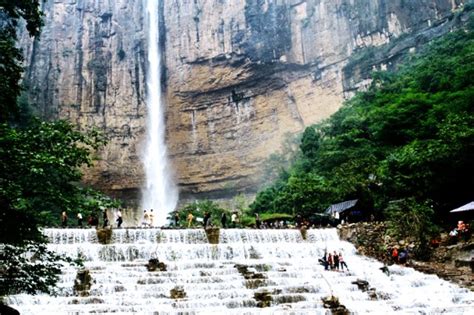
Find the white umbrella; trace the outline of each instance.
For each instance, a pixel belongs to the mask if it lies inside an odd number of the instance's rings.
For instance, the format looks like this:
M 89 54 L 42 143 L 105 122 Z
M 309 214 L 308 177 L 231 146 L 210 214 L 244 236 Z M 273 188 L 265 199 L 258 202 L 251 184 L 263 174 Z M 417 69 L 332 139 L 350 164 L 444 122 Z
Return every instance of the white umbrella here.
M 472 202 L 471 202 L 467 204 L 455 209 L 450 211 L 451 212 L 460 212 L 474 210 L 474 201 Z

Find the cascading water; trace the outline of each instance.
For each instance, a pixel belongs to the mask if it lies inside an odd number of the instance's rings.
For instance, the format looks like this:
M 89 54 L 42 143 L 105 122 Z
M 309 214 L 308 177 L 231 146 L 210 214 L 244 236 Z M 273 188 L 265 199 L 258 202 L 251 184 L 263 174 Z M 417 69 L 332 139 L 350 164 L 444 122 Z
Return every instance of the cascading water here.
M 159 46 L 159 37 L 158 0 L 147 0 L 146 7 L 148 22 L 148 50 L 147 77 L 146 84 L 148 116 L 147 123 L 147 141 L 143 159 L 146 180 L 146 184 L 142 192 L 143 197 L 142 202 L 142 209 L 154 210 L 155 217 L 154 224 L 160 226 L 164 225 L 168 214 L 175 209 L 177 203 L 178 197 L 177 189 L 172 180 L 167 154 L 165 139 L 164 102 L 162 98 L 161 83 L 161 58 Z
M 44 295 L 19 295 L 8 297 L 7 302 L 24 314 L 75 314 L 98 313 L 133 314 L 228 314 L 330 314 L 329 310 L 324 308 L 322 298 L 333 295 L 352 313 L 367 314 L 467 314 L 474 308 L 474 293 L 445 281 L 433 275 L 427 275 L 402 266 L 390 266 L 390 277 L 381 271 L 382 263 L 356 254 L 353 244 L 340 241 L 336 229 L 308 230 L 307 239 L 303 240 L 298 230 L 247 230 L 233 229 L 220 231 L 220 244 L 209 245 L 205 232 L 197 229 L 179 230 L 139 229 L 127 229 L 113 230 L 112 244 L 102 245 L 97 242 L 96 230 L 90 229 L 48 229 L 44 232 L 50 239 L 50 249 L 73 256 L 85 257 L 85 267 L 91 271 L 93 281 L 89 296 L 80 297 L 74 295 L 73 288 L 76 271 L 71 267 L 65 270 L 58 286 L 59 295 L 55 297 Z M 342 252 L 349 267 L 349 272 L 326 271 L 317 261 L 326 250 Z M 157 258 L 167 265 L 167 271 L 148 271 L 145 266 L 150 258 Z M 371 293 L 359 290 L 352 282 L 359 279 L 365 280 L 376 290 Z M 269 306 L 261 309 L 255 294 L 266 292 Z M 170 291 L 177 286 L 183 289 L 187 296 L 177 299 L 172 298 Z

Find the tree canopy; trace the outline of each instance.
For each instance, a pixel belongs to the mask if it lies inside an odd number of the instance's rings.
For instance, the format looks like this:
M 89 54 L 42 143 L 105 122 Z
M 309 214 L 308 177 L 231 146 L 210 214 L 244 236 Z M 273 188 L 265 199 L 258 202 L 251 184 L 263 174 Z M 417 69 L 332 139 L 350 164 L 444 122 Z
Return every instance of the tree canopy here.
M 0 298 L 5 295 L 25 292 L 32 293 L 52 291 L 61 271 L 61 262 L 72 262 L 72 258 L 63 257 L 47 250 L 40 227 L 58 224 L 61 211 L 81 212 L 86 215 L 101 206 L 115 205 L 114 201 L 96 191 L 81 184 L 81 168 L 91 165 L 94 151 L 105 143 L 105 139 L 94 129 L 87 132 L 81 132 L 68 122 L 64 121 L 45 122 L 33 117 L 19 117 L 20 112 L 17 99 L 21 91 L 20 79 L 23 71 L 21 51 L 15 46 L 17 38 L 16 31 L 22 18 L 31 37 L 39 35 L 42 22 L 37 0 L 0 0 L 0 100 Z

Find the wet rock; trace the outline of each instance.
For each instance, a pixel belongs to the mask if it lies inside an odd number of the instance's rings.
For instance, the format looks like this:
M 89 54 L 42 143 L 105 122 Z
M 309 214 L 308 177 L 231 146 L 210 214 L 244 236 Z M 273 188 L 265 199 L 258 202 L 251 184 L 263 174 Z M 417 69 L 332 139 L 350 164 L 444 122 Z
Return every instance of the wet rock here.
M 343 315 L 350 314 L 350 313 L 345 306 L 340 303 L 338 298 L 337 297 L 332 295 L 332 296 L 327 297 L 323 297 L 322 300 L 324 308 L 330 309 L 332 314 Z
M 90 292 L 90 289 L 92 285 L 92 278 L 90 274 L 90 270 L 86 269 L 80 269 L 82 270 L 78 270 L 74 284 L 73 288 L 74 294 L 78 296 L 85 297 L 89 296 Z
M 248 269 L 250 267 L 246 265 L 236 264 L 235 267 L 239 272 L 239 273 L 243 275 L 245 279 L 249 280 L 250 279 L 264 279 L 266 278 L 264 274 L 263 273 L 259 273 Z
M 3 315 L 20 315 L 19 311 L 11 307 L 0 303 L 0 314 Z
M 369 283 L 367 281 L 359 279 L 357 279 L 357 280 L 350 283 L 355 284 L 356 284 L 360 290 L 364 292 L 368 290 L 369 288 Z
M 114 287 L 114 291 L 117 292 L 122 292 L 126 291 L 126 288 L 122 285 Z
M 455 261 L 455 267 L 470 267 L 472 270 L 474 266 L 474 260 L 462 260 L 458 259 L 456 260 Z
M 201 271 L 199 272 L 201 277 L 207 277 L 211 276 L 211 273 L 205 271 Z
M 182 299 L 186 297 L 186 292 L 185 292 L 183 287 L 179 286 L 177 286 L 170 290 L 170 298 L 175 299 Z
M 154 258 L 152 259 L 150 259 L 146 265 L 147 270 L 151 272 L 156 271 L 167 271 L 167 267 L 165 263 L 159 261 L 158 259 Z
M 472 279 L 464 280 L 463 275 L 474 272 L 474 261 L 471 265 L 470 259 L 471 257 L 470 253 L 474 248 L 474 242 L 472 238 L 465 240 L 459 240 L 453 245 L 452 240 L 446 233 L 442 233 L 437 239 L 436 246 L 432 246 L 428 261 L 417 261 L 414 255 L 419 249 L 421 244 L 412 239 L 408 238 L 400 240 L 392 237 L 386 234 L 386 224 L 383 222 L 372 222 L 366 223 L 344 224 L 338 231 L 341 239 L 346 240 L 354 244 L 361 255 L 366 255 L 377 259 L 388 265 L 394 264 L 390 254 L 390 249 L 396 246 L 408 249 L 409 255 L 408 265 L 421 272 L 435 274 L 439 277 L 457 284 L 472 290 L 474 283 Z
M 257 302 L 257 307 L 262 308 L 268 307 L 271 306 L 272 298 L 271 293 L 268 291 L 264 290 L 264 291 L 255 292 L 254 295 L 254 297 Z
M 213 227 L 209 227 L 205 229 L 205 230 L 208 240 L 210 244 L 219 244 L 220 230 L 219 228 Z
M 91 297 L 93 298 L 86 299 L 84 302 L 84 304 L 102 304 L 106 302 L 102 299 L 95 297 Z
M 310 293 L 310 289 L 305 287 L 296 287 L 288 290 L 289 292 L 298 293 Z
M 267 283 L 266 279 L 250 279 L 252 280 L 247 280 L 245 283 L 245 287 L 248 289 L 256 289 L 260 287 L 263 287 L 267 285 Z
M 112 230 L 109 228 L 100 228 L 96 230 L 98 240 L 100 244 L 110 244 L 112 239 Z
M 287 304 L 291 305 L 292 303 L 296 303 L 304 301 L 306 301 L 306 298 L 302 295 L 273 295 L 272 298 L 273 303 L 276 304 Z
M 367 292 L 371 300 L 377 300 L 378 298 L 375 288 L 370 288 Z
M 248 253 L 249 251 L 249 258 L 252 259 L 259 259 L 261 258 L 260 254 L 256 251 L 254 247 L 250 247 Z
M 306 240 L 307 238 L 307 228 L 306 226 L 302 226 L 300 229 L 301 237 L 302 235 L 303 240 Z

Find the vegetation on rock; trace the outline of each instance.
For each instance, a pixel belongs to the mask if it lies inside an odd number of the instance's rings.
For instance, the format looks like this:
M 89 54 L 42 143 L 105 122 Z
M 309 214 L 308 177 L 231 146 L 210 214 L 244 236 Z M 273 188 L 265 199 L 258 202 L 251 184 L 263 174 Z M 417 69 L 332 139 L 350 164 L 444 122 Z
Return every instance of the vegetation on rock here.
M 359 199 L 358 205 L 368 215 L 372 214 L 379 218 L 389 218 L 394 234 L 409 231 L 426 238 L 434 230 L 434 224 L 446 223 L 449 210 L 472 200 L 472 188 L 474 184 L 474 109 L 474 19 L 471 14 L 470 20 L 463 29 L 451 33 L 433 42 L 421 53 L 413 56 L 398 72 L 374 72 L 371 86 L 345 103 L 343 107 L 327 120 L 315 126 L 308 127 L 303 133 L 297 158 L 291 167 L 284 170 L 273 184 L 258 193 L 255 202 L 249 206 L 254 213 L 273 212 L 297 214 L 308 217 L 317 212 L 321 212 L 331 204 L 352 199 Z

